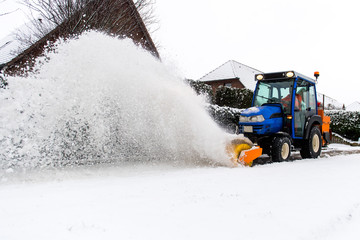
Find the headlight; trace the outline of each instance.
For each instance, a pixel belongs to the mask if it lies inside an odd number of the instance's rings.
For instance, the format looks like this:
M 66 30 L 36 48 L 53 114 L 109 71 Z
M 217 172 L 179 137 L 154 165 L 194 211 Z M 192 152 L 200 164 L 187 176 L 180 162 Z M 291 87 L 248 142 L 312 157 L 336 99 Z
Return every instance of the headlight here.
M 264 79 L 264 76 L 261 74 L 260 74 L 256 76 L 256 79 L 260 81 Z
M 263 116 L 264 115 L 254 115 L 256 116 L 251 116 L 249 120 L 251 121 L 249 122 L 263 122 L 265 120 Z
M 294 76 L 294 72 L 290 71 L 291 72 L 287 72 L 286 75 L 288 78 L 292 78 Z
M 263 115 L 257 115 L 248 117 L 244 116 L 240 116 L 239 121 L 240 122 L 262 122 L 266 119 L 264 119 Z
M 240 116 L 239 121 L 240 122 L 248 122 L 248 117 L 242 116 Z

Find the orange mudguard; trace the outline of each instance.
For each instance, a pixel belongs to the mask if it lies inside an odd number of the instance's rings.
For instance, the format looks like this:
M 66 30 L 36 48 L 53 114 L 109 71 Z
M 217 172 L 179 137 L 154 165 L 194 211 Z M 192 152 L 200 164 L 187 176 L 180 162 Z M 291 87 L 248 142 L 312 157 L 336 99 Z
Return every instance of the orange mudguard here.
M 252 166 L 254 160 L 262 155 L 262 148 L 258 147 L 253 147 L 253 148 L 246 150 L 241 151 L 240 156 L 239 154 L 238 162 L 243 165 L 248 166 Z

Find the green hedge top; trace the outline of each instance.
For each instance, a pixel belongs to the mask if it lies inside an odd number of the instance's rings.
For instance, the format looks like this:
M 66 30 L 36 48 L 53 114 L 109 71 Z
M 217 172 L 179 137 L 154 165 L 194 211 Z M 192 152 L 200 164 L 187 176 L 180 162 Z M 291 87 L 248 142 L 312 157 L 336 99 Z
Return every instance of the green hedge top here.
M 217 90 L 215 96 L 215 104 L 220 105 L 218 106 L 223 106 L 242 109 L 251 107 L 252 100 L 253 96 L 253 91 L 247 89 L 243 89 L 233 88 L 221 86 Z
M 241 109 L 250 107 L 252 102 L 253 95 L 253 91 L 246 89 L 241 89 L 221 86 L 217 89 L 215 94 L 213 94 L 212 87 L 200 81 L 187 80 L 190 86 L 194 89 L 197 94 L 205 95 L 210 103 L 220 106 L 235 108 Z

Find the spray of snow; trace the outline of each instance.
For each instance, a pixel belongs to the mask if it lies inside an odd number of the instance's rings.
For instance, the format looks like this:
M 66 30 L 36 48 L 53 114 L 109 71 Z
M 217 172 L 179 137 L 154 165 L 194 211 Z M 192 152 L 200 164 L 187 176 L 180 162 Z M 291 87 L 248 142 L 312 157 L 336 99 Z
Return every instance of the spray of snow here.
M 231 137 L 218 127 L 203 108 L 204 100 L 196 95 L 184 82 L 150 54 L 136 46 L 129 40 L 120 40 L 95 32 L 89 32 L 74 40 L 59 42 L 56 53 L 47 53 L 48 62 L 38 58 L 37 73 L 25 78 L 9 78 L 9 89 L 0 89 L 0 168 L 5 169 L 16 167 L 26 168 L 80 164 L 93 164 L 101 162 L 150 161 L 169 161 L 181 164 L 196 164 L 209 163 L 226 165 L 231 163 L 225 151 L 225 144 Z
M 255 114 L 260 112 L 260 109 L 257 107 L 253 107 L 249 108 L 243 111 L 245 112 L 242 113 L 247 114 Z

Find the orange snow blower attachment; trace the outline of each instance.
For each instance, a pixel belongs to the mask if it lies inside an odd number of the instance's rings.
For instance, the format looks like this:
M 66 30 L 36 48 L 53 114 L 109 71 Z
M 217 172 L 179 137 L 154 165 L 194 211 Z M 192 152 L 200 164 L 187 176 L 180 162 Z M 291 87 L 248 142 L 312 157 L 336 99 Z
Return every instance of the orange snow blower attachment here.
M 246 166 L 252 166 L 254 160 L 262 155 L 262 148 L 258 147 L 254 147 L 248 150 L 245 150 L 241 151 L 239 157 L 237 161 L 242 164 Z
M 238 166 L 238 164 L 240 164 L 246 166 L 252 166 L 254 160 L 260 156 L 262 155 L 262 148 L 253 146 L 253 144 L 249 139 L 245 138 L 238 138 L 231 141 L 227 148 L 228 153 L 231 155 L 232 161 L 234 164 L 234 166 Z

